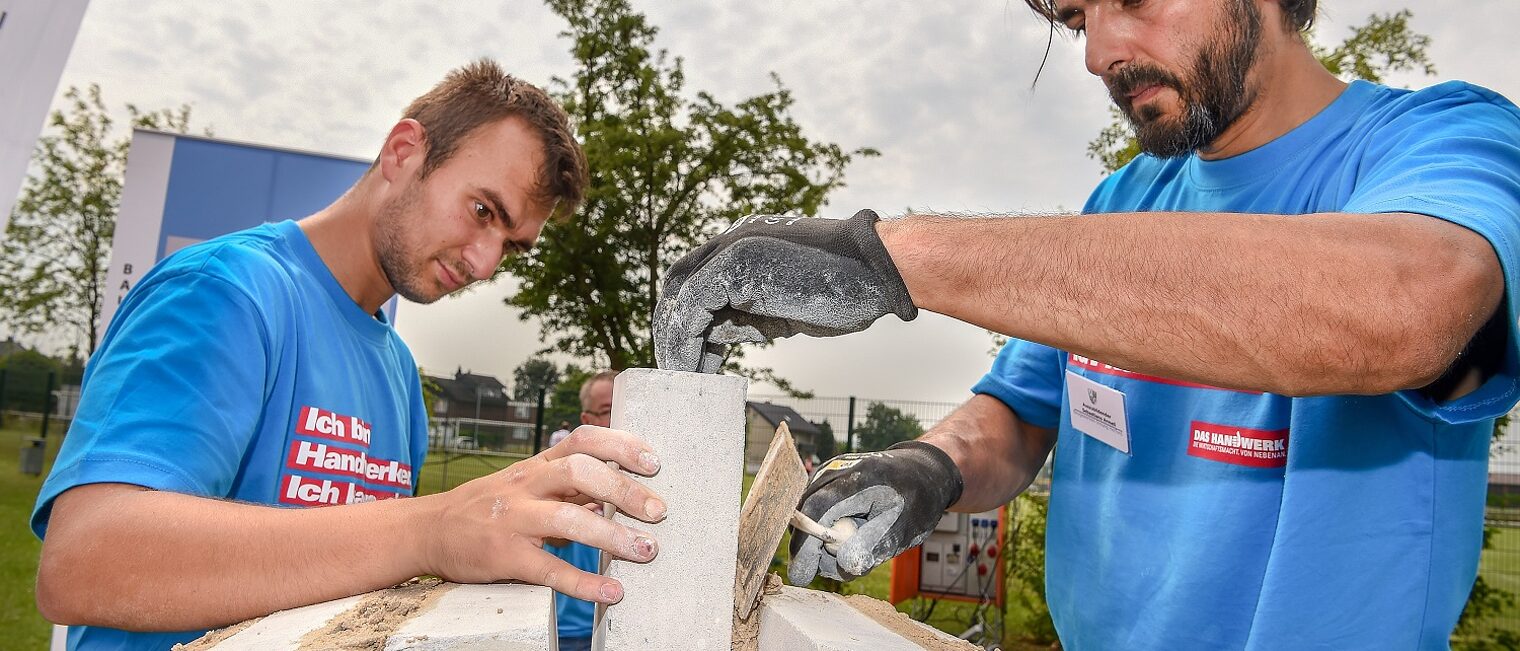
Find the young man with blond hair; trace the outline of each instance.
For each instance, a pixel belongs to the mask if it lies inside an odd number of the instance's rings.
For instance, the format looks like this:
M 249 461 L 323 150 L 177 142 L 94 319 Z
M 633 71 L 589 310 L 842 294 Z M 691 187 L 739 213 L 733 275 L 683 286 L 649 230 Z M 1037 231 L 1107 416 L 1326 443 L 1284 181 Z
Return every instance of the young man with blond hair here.
M 610 430 L 575 436 L 544 453 L 441 494 L 412 498 L 427 445 L 427 417 L 413 357 L 379 310 L 394 294 L 425 304 L 493 275 L 504 257 L 531 249 L 547 219 L 571 214 L 585 192 L 587 166 L 564 113 L 541 91 L 483 60 L 456 70 L 410 105 L 386 136 L 374 166 L 333 204 L 304 219 L 262 226 L 188 247 L 158 264 L 127 296 L 89 365 L 76 418 L 33 512 L 32 527 L 44 540 L 37 584 L 37 605 L 48 620 L 70 625 L 69 648 L 161 649 L 196 638 L 203 630 L 280 610 L 382 588 L 424 574 L 460 582 L 527 581 L 607 604 L 622 598 L 618 582 L 576 570 L 539 548 L 543 538 L 572 538 L 637 562 L 652 559 L 656 544 L 648 535 L 597 516 L 580 504 L 608 500 L 630 515 L 653 522 L 664 515 L 658 498 L 604 462 L 647 474 L 658 467 L 652 450 L 634 436 Z

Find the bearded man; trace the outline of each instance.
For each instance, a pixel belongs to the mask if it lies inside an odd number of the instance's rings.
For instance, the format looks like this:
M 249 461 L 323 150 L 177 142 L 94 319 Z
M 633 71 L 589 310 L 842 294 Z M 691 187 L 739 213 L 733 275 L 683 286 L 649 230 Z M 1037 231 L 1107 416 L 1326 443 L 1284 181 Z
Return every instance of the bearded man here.
M 714 370 L 725 345 L 794 334 L 835 335 L 860 330 L 887 313 L 911 320 L 919 308 L 945 314 L 1013 337 L 965 404 L 917 441 L 832 461 L 816 473 L 800 508 L 825 526 L 854 517 L 859 532 L 833 554 L 795 530 L 790 580 L 857 577 L 923 539 L 946 508 L 973 512 L 998 507 L 1026 488 L 1054 448 L 1047 542 L 1047 598 L 1064 649 L 1444 649 L 1477 574 L 1489 447 L 1494 421 L 1520 398 L 1515 289 L 1520 271 L 1520 110 L 1492 91 L 1456 81 L 1414 91 L 1336 79 L 1315 58 L 1302 37 L 1316 12 L 1315 0 L 1026 0 L 1039 16 L 1085 37 L 1086 64 L 1134 126 L 1144 153 L 1098 185 L 1079 216 L 964 219 L 915 214 L 882 222 L 868 210 L 846 220 L 757 217 L 743 220 L 672 267 L 654 321 L 660 365 L 676 369 Z
M 582 504 L 607 500 L 649 522 L 663 517 L 663 502 L 606 461 L 648 475 L 659 463 L 647 445 L 625 432 L 589 426 L 537 456 L 444 493 L 408 499 L 427 450 L 427 412 L 413 358 L 379 308 L 395 294 L 425 304 L 495 274 L 504 256 L 531 249 L 547 219 L 572 213 L 587 184 L 586 161 L 564 113 L 546 94 L 485 59 L 456 70 L 410 105 L 386 136 L 375 164 L 343 197 L 307 219 L 260 226 L 184 249 L 155 266 L 129 293 L 88 366 L 79 411 L 32 514 L 32 529 L 44 539 L 36 590 L 39 611 L 52 622 L 70 625 L 69 649 L 166 649 L 216 627 L 281 610 L 386 587 L 422 574 L 476 584 L 512 579 L 545 584 L 561 593 L 607 605 L 622 599 L 619 582 L 574 568 L 540 548 L 545 538 L 575 540 L 630 560 L 646 562 L 656 554 L 653 537 L 598 516 Z

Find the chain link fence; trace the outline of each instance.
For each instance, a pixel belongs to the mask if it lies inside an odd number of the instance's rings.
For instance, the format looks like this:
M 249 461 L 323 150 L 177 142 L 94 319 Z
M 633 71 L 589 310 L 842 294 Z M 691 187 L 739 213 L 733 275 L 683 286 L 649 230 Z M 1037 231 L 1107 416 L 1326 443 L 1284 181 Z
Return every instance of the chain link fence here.
M 1508 419 L 1500 424 L 1490 454 L 1488 494 L 1485 516 L 1484 546 L 1479 569 L 1479 579 L 1473 590 L 1464 619 L 1469 620 L 1458 632 L 1459 636 L 1471 636 L 1476 642 L 1497 642 L 1496 648 L 1520 649 L 1520 608 L 1516 605 L 1520 594 L 1520 423 L 1515 422 L 1520 411 L 1512 411 Z
M 835 442 L 833 452 L 837 454 L 849 451 L 873 451 L 883 449 L 896 442 L 913 438 L 937 424 L 958 407 L 959 403 L 849 397 L 828 397 L 796 398 L 783 395 L 749 394 L 748 401 L 789 407 L 808 420 L 829 430 Z

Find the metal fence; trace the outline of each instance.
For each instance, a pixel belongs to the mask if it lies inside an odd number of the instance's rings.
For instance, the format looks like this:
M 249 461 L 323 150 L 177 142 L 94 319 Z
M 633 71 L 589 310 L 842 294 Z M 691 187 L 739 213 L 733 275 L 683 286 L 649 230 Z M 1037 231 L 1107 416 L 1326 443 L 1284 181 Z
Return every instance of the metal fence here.
M 1484 543 L 1479 571 L 1479 579 L 1467 608 L 1480 618 L 1471 630 L 1458 632 L 1470 634 L 1480 640 L 1499 642 L 1497 648 L 1520 648 L 1520 609 L 1515 601 L 1520 597 L 1520 424 L 1515 421 L 1520 414 L 1519 410 L 1512 411 L 1507 422 L 1502 424 L 1491 448 Z
M 874 436 L 878 430 L 887 429 L 906 434 L 914 430 L 893 426 L 904 420 L 911 421 L 918 432 L 927 431 L 957 408 L 959 403 L 862 398 L 856 396 L 799 398 L 782 395 L 750 394 L 747 400 L 790 407 L 812 423 L 828 426 L 836 442 L 835 454 L 850 451 L 870 451 L 884 448 L 891 443 L 890 437 Z

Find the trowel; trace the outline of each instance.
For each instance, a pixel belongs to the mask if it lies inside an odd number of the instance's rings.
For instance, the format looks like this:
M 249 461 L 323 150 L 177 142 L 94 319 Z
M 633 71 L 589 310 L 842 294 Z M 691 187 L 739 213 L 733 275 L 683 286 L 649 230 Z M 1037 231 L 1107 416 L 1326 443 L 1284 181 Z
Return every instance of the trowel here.
M 835 553 L 838 545 L 853 534 L 854 520 L 845 518 L 833 528 L 823 527 L 795 509 L 809 480 L 787 424 L 780 423 L 741 508 L 734 596 L 736 620 L 747 620 L 760 600 L 771 561 L 789 524 L 810 535 L 820 538 L 831 553 Z

